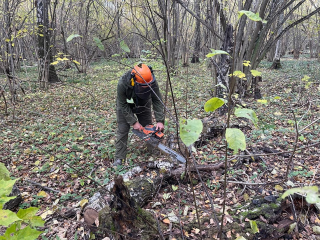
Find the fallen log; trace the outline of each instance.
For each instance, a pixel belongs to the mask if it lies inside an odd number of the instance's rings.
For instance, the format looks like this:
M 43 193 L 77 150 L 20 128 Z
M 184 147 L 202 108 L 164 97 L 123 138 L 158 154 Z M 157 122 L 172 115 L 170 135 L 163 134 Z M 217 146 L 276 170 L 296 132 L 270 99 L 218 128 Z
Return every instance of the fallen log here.
M 149 177 L 141 177 L 140 175 L 143 169 L 139 167 L 134 168 L 123 176 L 124 184 L 127 188 L 129 192 L 131 197 L 135 199 L 135 203 L 138 207 L 142 207 L 148 203 L 154 196 L 162 186 L 168 180 L 176 177 L 180 177 L 185 171 L 185 165 L 180 165 L 175 169 L 171 169 L 175 166 L 169 162 L 158 161 L 154 161 L 147 164 L 147 168 L 151 170 L 155 169 L 158 171 L 154 171 L 154 175 Z M 100 211 L 109 205 L 112 198 L 111 192 L 112 192 L 116 182 L 111 182 L 106 188 L 108 193 L 103 195 L 99 192 L 95 193 L 93 197 L 89 199 L 89 203 L 84 210 L 84 218 L 87 224 L 91 225 L 95 223 Z M 224 167 L 224 163 L 222 162 L 216 164 L 204 165 L 190 166 L 190 171 L 195 172 L 196 168 L 200 171 L 216 171 Z

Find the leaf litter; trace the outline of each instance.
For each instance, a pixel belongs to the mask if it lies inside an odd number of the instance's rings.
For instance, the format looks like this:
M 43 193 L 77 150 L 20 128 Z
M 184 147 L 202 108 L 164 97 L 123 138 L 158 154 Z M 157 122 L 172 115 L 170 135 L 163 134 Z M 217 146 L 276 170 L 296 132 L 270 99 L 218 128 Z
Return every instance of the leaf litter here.
M 103 185 L 111 182 L 115 174 L 122 174 L 134 166 L 150 158 L 157 159 L 165 156 L 152 156 L 134 137 L 130 138 L 128 159 L 124 171 L 119 171 L 112 167 L 116 129 L 115 106 L 115 92 L 117 80 L 124 70 L 120 67 L 103 62 L 95 65 L 88 74 L 93 78 L 81 76 L 77 79 L 72 78 L 72 72 L 66 72 L 71 75 L 64 80 L 65 84 L 52 86 L 47 92 L 29 90 L 16 107 L 17 120 L 12 121 L 10 114 L 1 121 L 0 150 L 1 161 L 7 165 L 12 176 L 21 178 L 18 185 L 24 199 L 19 208 L 37 206 L 41 208 L 39 215 L 46 220 L 43 237 L 50 239 L 58 235 L 62 239 L 84 239 L 94 233 L 97 240 L 101 236 L 85 224 L 81 211 L 86 202 L 97 190 L 96 181 Z M 278 196 L 288 188 L 315 184 L 320 180 L 318 172 L 320 151 L 318 145 L 314 145 L 320 135 L 320 128 L 318 123 L 308 125 L 319 118 L 320 107 L 319 98 L 319 64 L 315 61 L 307 63 L 315 68 L 313 79 L 314 89 L 305 89 L 300 83 L 300 79 L 304 74 L 303 59 L 298 67 L 291 60 L 283 60 L 284 69 L 276 71 L 268 70 L 265 62 L 260 68 L 263 78 L 261 88 L 264 104 L 252 99 L 244 99 L 246 107 L 254 110 L 259 120 L 257 128 L 245 120 L 234 120 L 233 124 L 244 131 L 246 138 L 247 152 L 241 151 L 240 155 L 265 154 L 257 157 L 232 158 L 230 150 L 230 166 L 228 170 L 227 205 L 226 215 L 223 225 L 227 227 L 233 222 L 232 211 L 241 212 L 241 207 L 253 201 L 256 196 Z M 183 235 L 189 239 L 200 239 L 200 235 L 207 236 L 210 228 L 216 226 L 212 213 L 212 207 L 197 176 L 193 175 L 196 203 L 191 192 L 191 185 L 178 179 L 174 190 L 170 184 L 160 190 L 158 194 L 145 208 L 154 211 L 160 220 L 167 225 L 168 229 L 165 233 L 177 239 Z M 204 103 L 211 98 L 210 93 L 202 89 L 211 89 L 209 77 L 196 71 L 198 78 L 208 79 L 200 83 L 194 78 L 189 81 L 193 88 L 188 90 L 188 98 L 186 103 L 184 82 L 179 82 L 179 76 L 175 76 L 174 92 L 177 96 L 178 115 L 182 117 L 212 118 L 219 122 L 226 122 L 225 117 L 207 113 L 203 109 Z M 197 147 L 197 151 L 194 155 L 199 164 L 215 163 L 224 159 L 224 139 L 220 136 L 215 136 Z M 218 214 L 222 212 L 223 196 L 223 172 L 201 172 L 202 178 L 213 197 L 214 211 Z M 318 231 L 319 222 L 318 213 L 315 209 L 306 215 L 305 230 L 293 234 L 295 239 L 302 238 Z M 281 183 L 286 173 L 287 163 L 294 145 L 296 136 L 292 108 L 299 123 L 300 135 L 287 183 Z M 175 134 L 174 123 L 169 120 L 165 135 Z M 296 200 L 300 204 L 296 210 L 298 214 L 306 213 L 305 202 Z M 231 229 L 225 233 L 231 238 L 240 237 Z M 195 205 L 197 206 L 202 224 L 199 229 Z M 157 71 L 158 79 L 165 79 L 165 72 Z M 39 186 L 28 184 L 27 179 L 40 184 Z M 40 186 L 46 187 L 57 191 L 45 191 Z M 173 110 L 172 101 L 168 101 L 168 108 Z M 109 71 L 106 77 L 106 68 L 118 71 Z M 290 212 L 288 217 L 293 219 L 294 213 Z M 159 81 L 160 85 L 164 86 L 165 81 Z M 189 73 L 194 73 L 191 66 Z M 283 87 L 279 88 L 279 80 Z M 263 185 L 253 185 L 259 182 Z M 145 171 L 144 175 L 151 174 Z M 249 185 L 240 184 L 245 182 Z

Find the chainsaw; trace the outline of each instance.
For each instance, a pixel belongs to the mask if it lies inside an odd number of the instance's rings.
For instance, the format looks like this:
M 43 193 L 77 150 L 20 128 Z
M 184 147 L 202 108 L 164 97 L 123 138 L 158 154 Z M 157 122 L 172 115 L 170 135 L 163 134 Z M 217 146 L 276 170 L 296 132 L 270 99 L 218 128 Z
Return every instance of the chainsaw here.
M 144 127 L 143 127 L 139 130 L 134 129 L 132 130 L 134 134 L 135 134 L 141 139 L 147 143 L 154 147 L 156 147 L 163 152 L 170 155 L 173 158 L 177 160 L 182 163 L 186 163 L 186 159 L 182 156 L 170 148 L 166 146 L 159 142 L 163 139 L 164 135 L 161 131 L 156 130 L 156 127 L 153 125 L 148 125 Z

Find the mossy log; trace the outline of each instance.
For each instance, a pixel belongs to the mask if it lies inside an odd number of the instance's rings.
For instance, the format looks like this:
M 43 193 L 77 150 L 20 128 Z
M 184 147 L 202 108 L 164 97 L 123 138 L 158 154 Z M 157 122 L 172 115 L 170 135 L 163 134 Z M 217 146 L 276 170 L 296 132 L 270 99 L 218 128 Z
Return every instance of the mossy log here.
M 115 184 L 112 190 L 113 197 L 109 205 L 102 209 L 99 214 L 99 220 L 100 228 L 106 231 L 106 234 L 113 239 L 119 240 L 123 239 L 127 239 L 126 235 L 130 238 L 141 239 L 145 240 L 158 239 L 159 237 L 158 229 L 156 221 L 152 214 L 144 210 L 137 206 L 133 197 L 131 197 L 129 191 L 127 187 L 124 183 L 122 176 L 118 176 L 115 180 Z

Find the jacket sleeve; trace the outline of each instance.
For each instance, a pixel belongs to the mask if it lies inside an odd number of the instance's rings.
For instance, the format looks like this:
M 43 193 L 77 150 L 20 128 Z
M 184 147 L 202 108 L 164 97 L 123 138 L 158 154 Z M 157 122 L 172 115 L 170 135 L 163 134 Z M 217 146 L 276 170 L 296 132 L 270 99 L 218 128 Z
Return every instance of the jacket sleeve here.
M 159 88 L 158 84 L 156 81 L 157 86 L 154 90 L 154 92 L 157 94 L 152 94 L 152 99 L 154 114 L 157 122 L 162 122 L 163 124 L 165 120 L 164 117 L 164 107 L 162 101 L 162 97 Z
M 137 122 L 137 119 L 133 113 L 131 108 L 128 102 L 127 101 L 127 95 L 126 97 L 127 88 L 126 84 L 130 82 L 130 76 L 131 78 L 130 72 L 122 76 L 118 83 L 117 90 L 117 106 L 118 110 L 122 111 L 123 114 L 126 120 L 129 125 L 132 125 Z

